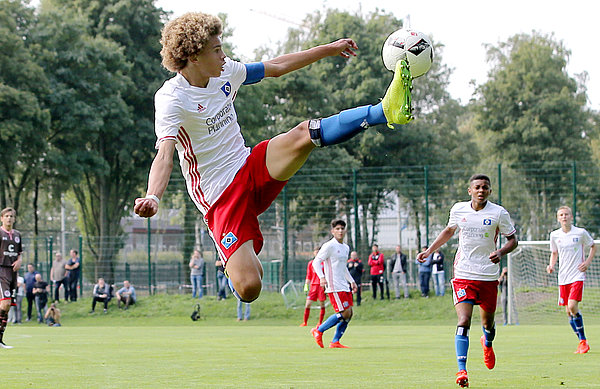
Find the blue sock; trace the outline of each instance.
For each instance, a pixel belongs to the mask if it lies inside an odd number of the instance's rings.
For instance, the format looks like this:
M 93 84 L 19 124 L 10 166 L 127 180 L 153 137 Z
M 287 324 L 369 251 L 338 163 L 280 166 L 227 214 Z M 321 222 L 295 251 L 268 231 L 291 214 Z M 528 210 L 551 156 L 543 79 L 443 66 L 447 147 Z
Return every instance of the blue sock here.
M 339 323 L 342 319 L 342 317 L 341 313 L 337 313 L 332 315 L 328 318 L 318 327 L 318 331 L 322 333 Z
M 455 344 L 458 367 L 458 370 L 466 370 L 466 366 L 468 350 L 469 346 L 468 328 L 462 327 L 457 327 L 457 332 L 455 336 Z
M 574 321 L 574 316 L 570 316 L 569 323 L 573 330 L 576 335 L 579 336 L 578 334 L 577 327 Z
M 369 126 L 372 125 L 387 123 L 383 111 L 382 104 L 380 103 L 374 106 L 368 105 L 345 110 L 335 115 L 325 118 L 321 120 L 321 146 L 327 146 L 341 143 L 351 138 L 361 132 Z
M 483 328 L 483 333 L 485 337 L 485 346 L 488 347 L 492 347 L 492 343 L 495 337 L 496 332 L 495 323 L 491 330 L 485 330 L 487 329 Z
M 573 317 L 573 321 L 574 323 L 576 328 L 576 332 L 580 340 L 586 340 L 586 337 L 584 331 L 583 319 L 580 313 L 578 313 Z
M 336 331 L 332 340 L 333 343 L 338 342 L 340 342 L 339 341 L 343 335 L 348 325 L 348 321 L 344 320 L 341 320 L 337 326 Z

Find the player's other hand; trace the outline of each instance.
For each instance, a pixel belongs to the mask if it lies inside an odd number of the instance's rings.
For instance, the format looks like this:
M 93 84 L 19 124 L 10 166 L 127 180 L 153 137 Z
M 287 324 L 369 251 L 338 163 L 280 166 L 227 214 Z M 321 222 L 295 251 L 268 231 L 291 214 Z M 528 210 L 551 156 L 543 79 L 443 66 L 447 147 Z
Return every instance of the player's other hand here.
M 154 216 L 158 210 L 158 204 L 153 199 L 145 198 L 138 198 L 135 200 L 134 211 L 135 213 L 142 217 L 146 217 L 146 218 Z
M 328 287 L 327 286 L 327 282 L 325 278 L 320 278 L 320 286 L 324 288 Z
M 554 272 L 554 267 L 550 265 L 548 265 L 546 269 L 547 273 L 551 274 L 552 273 Z
M 356 293 L 358 291 L 358 287 L 356 283 L 354 282 L 352 283 L 351 284 L 351 289 L 353 293 Z
M 588 264 L 587 264 L 585 262 L 581 263 L 578 267 L 578 270 L 582 272 L 585 272 L 588 268 Z
M 421 252 L 417 254 L 416 259 L 417 261 L 421 263 L 425 262 L 428 256 L 427 254 L 426 256 L 426 252 Z
M 497 251 L 492 252 L 489 256 L 490 261 L 495 264 L 499 263 L 501 259 L 501 255 L 499 250 L 495 250 Z
M 331 50 L 331 56 L 335 56 L 339 55 L 345 58 L 350 58 L 350 56 L 357 56 L 355 50 L 358 50 L 358 47 L 355 41 L 349 38 L 343 38 L 331 43 L 327 45 Z

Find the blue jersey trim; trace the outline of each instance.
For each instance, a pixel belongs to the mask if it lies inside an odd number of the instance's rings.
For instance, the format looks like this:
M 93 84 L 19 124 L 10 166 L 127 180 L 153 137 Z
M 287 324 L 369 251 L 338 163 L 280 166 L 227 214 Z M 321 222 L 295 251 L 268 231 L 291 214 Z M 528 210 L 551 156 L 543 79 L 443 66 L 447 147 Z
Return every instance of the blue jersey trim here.
M 244 64 L 247 74 L 243 85 L 247 85 L 252 84 L 259 82 L 264 78 L 265 74 L 265 68 L 263 62 L 254 62 L 256 63 Z

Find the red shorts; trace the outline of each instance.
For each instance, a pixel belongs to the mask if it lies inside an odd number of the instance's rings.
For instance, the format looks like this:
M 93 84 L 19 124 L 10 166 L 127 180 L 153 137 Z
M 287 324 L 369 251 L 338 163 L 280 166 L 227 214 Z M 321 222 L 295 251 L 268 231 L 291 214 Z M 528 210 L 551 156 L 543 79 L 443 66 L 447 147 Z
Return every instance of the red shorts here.
M 324 290 L 325 289 L 318 284 L 311 284 L 307 298 L 307 300 L 316 301 L 325 301 L 326 297 Z
M 346 291 L 336 292 L 327 293 L 328 296 L 333 308 L 336 313 L 343 311 L 348 308 L 353 306 L 353 297 L 352 292 Z
M 569 300 L 575 300 L 579 302 L 582 301 L 583 289 L 583 281 L 577 281 L 572 283 L 564 285 L 559 285 L 559 297 L 558 302 L 559 306 L 566 306 Z
M 253 240 L 254 250 L 258 255 L 263 245 L 263 238 L 258 221 L 258 216 L 268 208 L 281 191 L 287 182 L 273 179 L 269 174 L 265 162 L 268 140 L 256 145 L 242 167 L 237 173 L 234 179 L 204 216 L 211 236 L 216 246 L 222 260 L 226 263 L 229 257 L 245 242 Z
M 497 297 L 498 281 L 486 281 L 457 279 L 452 279 L 451 283 L 453 291 L 453 297 L 455 305 L 462 302 L 471 302 L 475 305 L 479 305 L 485 311 L 489 313 L 495 313 L 497 302 Z

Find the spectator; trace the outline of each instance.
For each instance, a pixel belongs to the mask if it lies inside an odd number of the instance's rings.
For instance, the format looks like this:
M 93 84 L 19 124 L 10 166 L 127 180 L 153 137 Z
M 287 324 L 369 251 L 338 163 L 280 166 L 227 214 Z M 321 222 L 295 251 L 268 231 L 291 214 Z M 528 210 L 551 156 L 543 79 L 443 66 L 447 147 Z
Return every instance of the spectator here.
M 404 298 L 409 298 L 409 292 L 406 274 L 407 274 L 407 259 L 406 255 L 402 251 L 401 245 L 397 245 L 395 249 L 395 253 L 392 255 L 391 260 L 390 267 L 392 270 L 392 279 L 394 286 L 395 294 L 395 298 L 398 299 L 400 298 L 400 287 L 402 286 L 404 294 Z
M 436 296 L 445 296 L 445 282 L 444 259 L 444 255 L 438 248 L 433 255 L 432 260 L 432 275 L 434 286 Z
M 215 263 L 217 273 L 218 289 L 218 300 L 226 299 L 227 293 L 226 295 L 226 291 L 228 284 L 227 278 L 224 273 L 225 268 L 224 270 L 223 262 L 220 260 L 216 260 Z
M 250 303 L 243 302 L 239 300 L 237 302 L 237 321 L 243 321 L 241 320 L 248 321 L 250 318 L 251 309 L 250 307 Z M 243 316 L 242 314 L 242 310 L 243 306 L 245 306 L 245 311 Z
M 56 327 L 61 326 L 60 320 L 61 314 L 60 310 L 56 305 L 56 303 L 52 303 L 46 312 L 44 316 L 44 318 L 46 322 L 49 326 L 53 326 Z
M 68 288 L 71 302 L 77 301 L 77 286 L 80 275 L 81 261 L 78 255 L 77 250 L 72 249 L 70 252 L 70 258 L 65 267 L 69 271 L 68 282 Z
M 421 293 L 421 297 L 429 298 L 429 292 L 430 288 L 429 284 L 432 270 L 432 266 L 433 254 L 432 254 L 423 259 L 423 263 L 416 259 L 416 262 L 419 266 L 418 270 L 420 283 Z M 423 245 L 422 252 L 426 251 L 428 247 Z
M 64 291 L 64 295 L 65 301 L 68 301 L 69 293 L 68 270 L 66 269 L 67 261 L 63 258 L 61 252 L 55 253 L 55 258 L 51 268 L 50 275 L 50 280 L 52 281 L 54 288 L 54 301 L 57 302 L 59 301 L 59 289 L 62 284 Z
M 192 297 L 195 298 L 197 294 L 198 299 L 202 298 L 203 294 L 202 286 L 203 282 L 204 270 L 204 261 L 199 250 L 195 250 L 191 258 L 189 264 L 190 270 L 190 279 L 192 286 Z
M 33 264 L 29 263 L 27 266 L 27 271 L 24 276 L 26 297 L 28 305 L 27 306 L 27 317 L 26 321 L 30 321 L 32 316 L 32 308 L 35 303 L 35 297 L 33 293 L 34 283 L 36 282 L 35 278 L 38 273 L 35 269 Z
M 358 253 L 355 251 L 351 251 L 350 258 L 347 263 L 347 267 L 351 276 L 354 280 L 357 286 L 356 295 L 356 302 L 357 306 L 361 306 L 361 292 L 362 276 L 364 269 L 362 261 L 358 257 Z
M 375 300 L 377 297 L 377 287 L 378 285 L 381 293 L 381 300 L 385 299 L 384 298 L 384 273 L 385 269 L 384 262 L 384 257 L 383 253 L 379 252 L 377 244 L 373 244 L 372 248 L 372 252 L 368 258 L 368 264 L 370 267 L 371 282 L 372 286 L 373 299 Z
M 123 287 L 116 292 L 116 295 L 118 303 L 118 308 L 121 308 L 121 303 L 125 304 L 124 305 L 124 309 L 127 310 L 130 305 L 135 304 L 136 300 L 136 294 L 135 289 L 128 280 L 123 280 Z
M 110 299 L 110 287 L 103 278 L 99 278 L 97 283 L 94 287 L 93 292 L 93 297 L 92 308 L 90 313 L 95 313 L 95 307 L 97 302 L 102 302 L 104 306 L 104 313 L 107 314 L 108 302 Z
M 17 324 L 22 323 L 22 301 L 25 296 L 25 289 L 24 278 L 18 275 L 17 280 L 17 286 L 15 302 L 16 305 L 12 307 L 9 313 L 8 321 Z
M 37 318 L 39 324 L 43 322 L 44 311 L 46 307 L 48 299 L 48 283 L 42 279 L 42 275 L 38 273 L 35 277 L 35 282 L 33 288 L 33 293 L 35 297 L 35 301 L 37 312 Z

